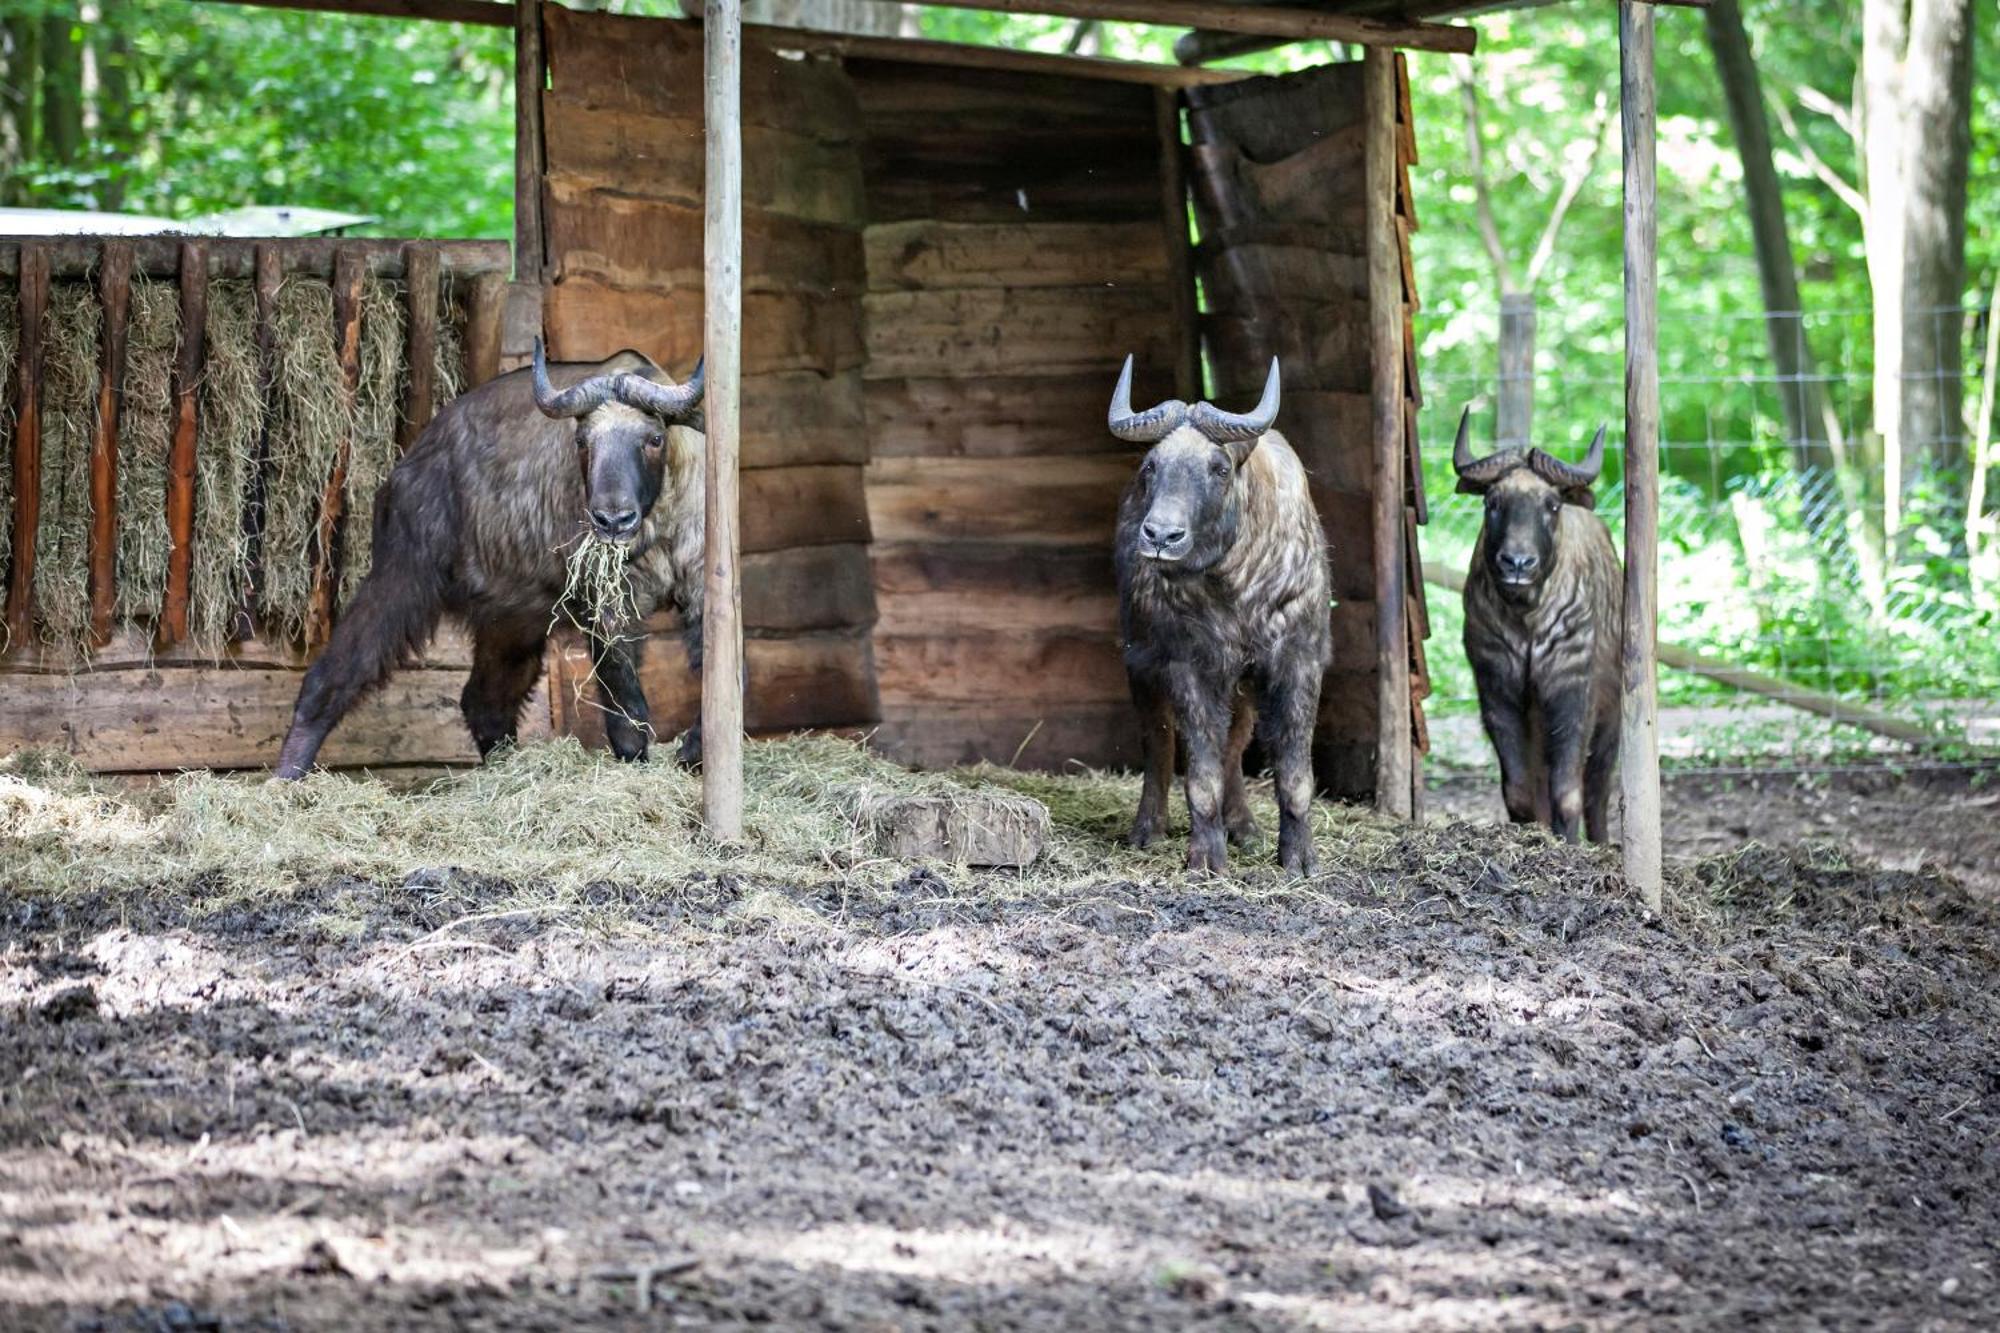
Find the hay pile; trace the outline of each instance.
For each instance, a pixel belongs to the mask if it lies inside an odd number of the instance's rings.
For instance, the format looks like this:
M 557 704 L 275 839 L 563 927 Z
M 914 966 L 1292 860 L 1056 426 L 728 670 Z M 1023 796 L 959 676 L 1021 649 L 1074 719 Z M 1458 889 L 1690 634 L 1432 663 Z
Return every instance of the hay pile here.
M 180 339 L 180 309 L 178 289 L 135 272 L 133 279 L 126 369 L 118 425 L 118 506 L 117 615 L 131 621 L 156 622 L 163 608 L 171 541 L 165 511 L 173 421 L 173 369 Z
M 272 315 L 276 334 L 261 570 L 260 609 L 269 629 L 287 639 L 302 640 L 310 607 L 313 559 L 325 490 L 349 422 L 335 336 L 333 294 L 325 280 L 291 277 L 280 286 Z
M 0 299 L 0 569 L 7 566 L 11 555 L 13 490 L 13 431 L 19 326 L 18 305 L 13 301 Z M 4 635 L 4 627 L 0 627 L 0 635 Z
M 370 567 L 372 556 L 372 499 L 398 458 L 398 433 L 405 347 L 405 319 L 402 289 L 372 277 L 363 287 L 359 357 L 360 373 L 354 405 L 350 457 L 344 484 L 344 512 L 337 603 L 343 609 Z
M 440 305 L 434 362 L 433 416 L 463 392 L 466 386 L 467 371 L 464 332 L 467 316 L 455 293 L 452 282 L 445 280 L 440 287 Z
M 45 322 L 41 494 L 34 576 L 34 592 L 42 641 L 59 652 L 81 656 L 89 635 L 88 539 L 93 509 L 89 493 L 89 455 L 98 383 L 102 313 L 95 293 L 88 281 L 53 282 Z
M 189 631 L 196 650 L 218 659 L 229 641 L 242 603 L 250 551 L 243 531 L 248 485 L 265 419 L 255 337 L 255 295 L 248 280 L 224 280 L 210 284 L 203 362 L 197 454 L 195 524 L 192 551 Z

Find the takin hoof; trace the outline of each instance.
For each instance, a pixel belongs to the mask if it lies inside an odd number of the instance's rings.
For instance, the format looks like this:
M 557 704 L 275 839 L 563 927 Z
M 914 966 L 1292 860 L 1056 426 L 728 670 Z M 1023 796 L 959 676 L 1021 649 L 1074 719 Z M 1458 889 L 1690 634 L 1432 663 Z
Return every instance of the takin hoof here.
M 1230 846 L 1243 850 L 1253 851 L 1261 848 L 1264 842 L 1263 833 L 1253 817 L 1247 815 L 1240 820 L 1233 820 L 1227 826 L 1227 839 Z
M 1158 821 L 1142 816 L 1136 820 L 1124 840 L 1127 846 L 1137 849 L 1143 849 L 1151 845 L 1158 837 Z
M 1220 838 L 1208 847 L 1198 841 L 1191 841 L 1186 868 L 1192 874 L 1225 877 L 1228 873 L 1228 858 L 1226 845 Z
M 1281 868 L 1287 875 L 1297 878 L 1310 878 L 1319 872 L 1319 861 L 1315 850 L 1310 840 L 1303 840 L 1299 843 L 1281 848 L 1279 859 Z

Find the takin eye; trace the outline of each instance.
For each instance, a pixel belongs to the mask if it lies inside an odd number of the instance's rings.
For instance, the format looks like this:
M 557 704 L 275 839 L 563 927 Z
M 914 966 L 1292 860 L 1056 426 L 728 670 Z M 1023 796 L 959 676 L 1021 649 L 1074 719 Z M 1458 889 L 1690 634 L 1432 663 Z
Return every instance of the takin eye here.
M 1142 465 L 1138 474 L 1141 482 L 1150 482 L 1155 474 L 1156 470 L 1156 462 L 1149 457 Z
M 1228 478 L 1232 471 L 1232 466 L 1228 458 L 1219 456 L 1212 460 L 1209 466 L 1210 475 L 1218 479 Z
M 664 437 L 659 434 L 650 434 L 645 438 L 644 447 L 648 453 L 658 453 L 663 445 Z
M 1553 515 L 1559 513 L 1563 503 L 1563 499 L 1560 494 L 1553 494 L 1545 501 L 1547 512 Z

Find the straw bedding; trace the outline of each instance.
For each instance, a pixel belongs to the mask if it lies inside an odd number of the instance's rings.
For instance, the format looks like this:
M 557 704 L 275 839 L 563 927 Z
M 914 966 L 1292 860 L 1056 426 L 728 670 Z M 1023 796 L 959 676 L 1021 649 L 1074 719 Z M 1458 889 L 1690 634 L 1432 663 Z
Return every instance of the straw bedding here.
M 88 539 L 93 510 L 89 493 L 89 450 L 95 411 L 102 315 L 96 295 L 88 281 L 53 282 L 45 322 L 40 516 L 37 531 L 34 590 L 42 641 L 56 652 L 80 656 L 87 645 L 89 628 Z
M 246 279 L 211 283 L 206 324 L 197 449 L 196 498 L 190 593 L 190 638 L 197 651 L 217 659 L 229 641 L 242 603 L 249 555 L 243 522 L 248 486 L 266 416 L 257 362 L 254 289 Z
M 163 606 L 171 541 L 165 511 L 173 419 L 172 376 L 180 338 L 180 308 L 177 288 L 136 273 L 133 278 L 123 397 L 119 417 L 117 615 L 129 621 L 156 622 Z

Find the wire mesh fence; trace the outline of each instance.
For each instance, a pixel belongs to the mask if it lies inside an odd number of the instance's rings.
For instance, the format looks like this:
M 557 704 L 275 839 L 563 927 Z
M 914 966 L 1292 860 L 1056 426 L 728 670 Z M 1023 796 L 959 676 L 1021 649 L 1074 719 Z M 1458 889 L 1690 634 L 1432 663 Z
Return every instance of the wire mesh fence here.
M 1841 701 L 1846 717 L 1865 711 L 1923 723 L 1956 745 L 2000 743 L 2000 534 L 1994 522 L 1995 486 L 1975 459 L 1994 455 L 1988 309 L 1927 312 L 1917 323 L 1959 354 L 1926 358 L 1925 376 L 1875 383 L 1874 318 L 1865 310 L 1770 317 L 1712 310 L 1661 313 L 1661 641 Z M 1455 493 L 1451 450 L 1461 408 L 1470 406 L 1476 452 L 1500 446 L 1494 412 L 1500 393 L 1497 310 L 1419 314 L 1415 330 L 1424 397 L 1419 422 L 1430 521 L 1424 540 L 1426 561 L 1464 571 L 1480 526 L 1480 503 Z M 1623 336 L 1615 309 L 1539 310 L 1529 442 L 1574 462 L 1601 422 L 1612 427 L 1596 508 L 1622 543 Z M 1828 763 L 1878 747 L 1879 738 L 1663 665 L 1663 745 L 1670 762 L 1725 765 L 1743 757 Z M 1459 597 L 1434 584 L 1430 654 L 1441 759 L 1485 764 L 1474 687 L 1461 645 Z M 1797 373 L 1775 373 L 1766 324 L 1795 342 Z M 1873 405 L 1887 394 L 1913 405 L 1885 432 L 1877 429 Z

